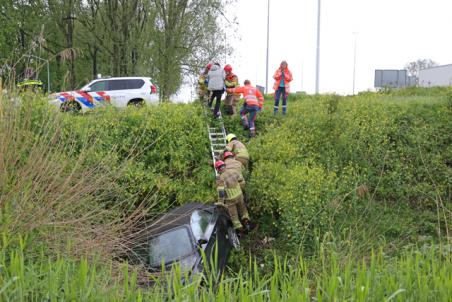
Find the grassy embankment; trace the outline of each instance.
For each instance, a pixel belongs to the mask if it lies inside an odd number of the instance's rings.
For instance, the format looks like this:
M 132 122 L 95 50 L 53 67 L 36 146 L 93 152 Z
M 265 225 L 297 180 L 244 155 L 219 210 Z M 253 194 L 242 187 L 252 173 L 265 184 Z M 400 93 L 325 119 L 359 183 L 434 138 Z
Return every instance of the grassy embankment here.
M 322 96 L 290 99 L 288 117 L 273 118 L 270 101 L 258 119 L 259 137 L 248 143 L 254 162 L 247 184 L 252 214 L 260 225 L 259 231 L 244 240 L 244 250 L 231 256 L 231 268 L 217 287 L 199 287 L 197 281 L 184 286 L 173 281 L 150 288 L 140 288 L 136 285 L 145 278 L 139 268 L 129 266 L 122 260 L 133 244 L 136 227 L 147 217 L 163 212 L 169 207 L 191 201 L 212 202 L 215 197 L 203 114 L 195 105 L 167 105 L 139 111 L 133 110 L 122 112 L 105 110 L 81 116 L 55 114 L 43 104 L 31 99 L 20 107 L 10 106 L 8 100 L 1 100 L 0 139 L 0 204 L 1 208 L 0 295 L 2 301 L 59 300 L 89 301 L 160 300 L 170 291 L 176 300 L 262 301 L 352 300 L 363 301 L 447 301 L 452 295 L 451 226 L 452 140 L 452 99 L 448 90 L 433 90 L 410 90 L 384 95 L 368 94 L 352 97 Z M 226 119 L 227 128 L 244 137 L 236 119 Z

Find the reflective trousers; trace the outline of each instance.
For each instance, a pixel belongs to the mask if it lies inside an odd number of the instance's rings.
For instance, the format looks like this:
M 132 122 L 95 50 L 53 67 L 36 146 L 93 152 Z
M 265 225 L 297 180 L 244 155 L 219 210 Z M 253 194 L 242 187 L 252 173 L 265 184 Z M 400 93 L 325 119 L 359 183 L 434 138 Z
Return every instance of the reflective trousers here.
M 254 132 L 255 130 L 255 121 L 257 114 L 257 113 L 260 109 L 259 106 L 249 106 L 245 104 L 242 108 L 240 112 L 243 125 L 245 126 L 249 126 L 250 132 Z M 249 113 L 249 117 L 248 119 L 246 115 Z
M 242 225 L 240 219 L 248 219 L 249 221 L 249 216 L 248 211 L 245 204 L 243 194 L 241 194 L 237 197 L 229 200 L 225 200 L 225 203 L 228 209 L 233 225 L 234 229 L 238 229 L 242 228 Z
M 287 94 L 285 88 L 286 87 L 279 87 L 278 90 L 275 91 L 275 98 L 274 109 L 274 113 L 275 115 L 278 111 L 279 107 L 279 102 L 282 95 L 282 113 L 285 114 L 286 114 L 287 104 Z

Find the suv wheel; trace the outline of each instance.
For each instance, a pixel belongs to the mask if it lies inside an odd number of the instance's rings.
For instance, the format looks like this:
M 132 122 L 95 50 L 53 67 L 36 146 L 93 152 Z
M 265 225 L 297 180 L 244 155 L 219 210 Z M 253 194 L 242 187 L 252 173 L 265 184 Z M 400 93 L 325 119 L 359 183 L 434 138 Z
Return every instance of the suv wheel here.
M 63 103 L 62 103 L 60 107 L 61 112 L 78 113 L 80 112 L 82 108 L 81 108 L 80 104 L 75 101 L 67 101 Z
M 133 107 L 131 106 L 138 108 L 142 108 L 144 105 L 144 100 L 142 99 L 132 99 L 134 100 L 130 100 L 127 105 L 128 106 Z

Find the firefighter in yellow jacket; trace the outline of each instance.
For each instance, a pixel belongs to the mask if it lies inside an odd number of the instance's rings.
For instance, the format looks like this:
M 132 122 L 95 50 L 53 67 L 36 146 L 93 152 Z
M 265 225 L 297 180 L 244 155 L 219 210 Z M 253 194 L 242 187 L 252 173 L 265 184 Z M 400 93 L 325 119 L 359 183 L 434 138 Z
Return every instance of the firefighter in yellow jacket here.
M 242 163 L 236 160 L 235 157 L 234 153 L 233 153 L 229 151 L 225 151 L 223 154 L 223 160 L 226 166 L 226 170 L 232 170 L 237 173 L 240 174 L 241 178 L 243 178 L 244 167 Z M 244 181 L 240 183 L 242 191 L 244 190 L 245 186 L 245 180 L 242 180 Z
M 207 102 L 210 96 L 210 92 L 207 88 L 207 75 L 212 65 L 212 64 L 209 63 L 205 68 L 203 72 L 200 75 L 198 81 L 198 97 L 201 103 L 203 104 L 207 104 Z
M 241 162 L 244 167 L 247 168 L 250 158 L 249 153 L 246 147 L 243 143 L 238 140 L 236 135 L 232 133 L 231 133 L 226 136 L 226 138 L 227 144 L 225 150 L 225 151 L 229 151 L 234 153 L 236 157 L 235 157 L 237 161 Z
M 253 226 L 250 221 L 248 211 L 244 202 L 242 190 L 240 185 L 244 180 L 240 173 L 232 169 L 227 170 L 224 161 L 216 161 L 215 167 L 219 173 L 217 177 L 217 189 L 219 201 L 220 204 L 224 204 L 227 208 L 231 217 L 234 229 L 239 232 L 251 230 Z M 242 223 L 240 220 L 241 217 Z
M 224 103 L 225 105 L 226 113 L 229 115 L 236 115 L 237 113 L 237 105 L 239 101 L 240 97 L 240 94 L 227 93 Z M 232 68 L 229 64 L 224 67 L 224 71 L 226 72 L 225 82 L 225 86 L 228 90 L 228 88 L 232 88 L 239 87 L 238 77 L 232 72 Z

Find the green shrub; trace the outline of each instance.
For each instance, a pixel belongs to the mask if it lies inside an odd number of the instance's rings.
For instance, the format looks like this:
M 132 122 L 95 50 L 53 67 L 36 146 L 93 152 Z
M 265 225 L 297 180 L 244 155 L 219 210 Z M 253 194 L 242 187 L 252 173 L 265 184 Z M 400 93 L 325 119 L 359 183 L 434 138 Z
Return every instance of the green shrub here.
M 249 143 L 253 169 L 248 186 L 252 211 L 266 223 L 264 230 L 279 235 L 281 242 L 289 242 L 296 245 L 313 246 L 314 237 L 330 232 L 337 232 L 337 226 L 342 225 L 353 208 L 360 208 L 363 200 L 372 199 L 373 207 L 378 208 L 380 204 L 390 204 L 394 210 L 407 206 L 412 209 L 411 215 L 424 211 L 438 211 L 448 213 L 451 188 L 450 152 L 452 125 L 449 121 L 450 113 L 442 95 L 443 89 L 437 93 L 429 92 L 434 96 L 409 98 L 372 94 L 350 97 L 327 96 L 307 97 L 289 103 L 287 116 L 274 118 L 268 110 L 259 116 L 257 122 L 264 123 L 264 131 Z M 382 236 L 391 240 L 416 225 L 410 221 L 405 224 L 395 233 L 382 231 Z M 432 223 L 446 231 L 450 214 L 445 214 L 440 219 L 440 224 L 431 216 L 426 224 Z M 437 236 L 433 228 L 418 227 L 416 232 Z M 359 188 L 365 188 L 364 193 L 359 193 Z

